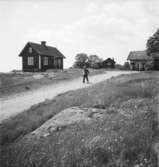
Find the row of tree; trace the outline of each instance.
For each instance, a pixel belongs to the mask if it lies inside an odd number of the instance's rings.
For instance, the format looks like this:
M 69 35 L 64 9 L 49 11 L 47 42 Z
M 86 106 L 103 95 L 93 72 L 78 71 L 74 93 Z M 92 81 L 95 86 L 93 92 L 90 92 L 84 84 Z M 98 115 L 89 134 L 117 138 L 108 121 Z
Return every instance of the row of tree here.
M 102 65 L 103 59 L 101 58 L 97 55 L 91 55 L 89 56 L 85 53 L 80 53 L 76 55 L 74 65 L 72 65 L 76 68 L 83 68 L 84 65 L 86 65 L 91 68 L 102 68 Z M 147 41 L 146 47 L 147 49 L 147 54 L 150 56 L 152 56 L 152 53 L 159 53 L 159 28 Z M 121 69 L 122 71 L 122 69 L 126 70 L 130 69 L 130 66 L 128 62 L 127 61 L 124 65 L 116 64 L 116 68 Z M 153 66 L 153 62 L 152 62 L 147 65 L 151 67 Z
M 103 59 L 96 55 L 91 55 L 89 56 L 85 53 L 78 53 L 75 57 L 75 61 L 73 67 L 76 68 L 83 68 L 84 65 L 87 65 L 87 67 L 97 69 L 103 68 Z M 130 66 L 128 62 L 125 62 L 124 65 L 116 64 L 115 67 L 116 69 L 123 70 L 129 70 L 130 68 Z
M 149 56 L 153 56 L 153 54 L 159 54 L 159 29 L 157 29 L 157 31 L 150 37 L 149 38 L 147 41 L 146 46 L 147 55 Z M 154 59 L 151 60 L 153 61 L 148 62 L 147 65 L 147 70 L 151 70 L 156 68 L 155 67 Z M 157 69 L 159 68 L 158 66 Z M 159 64 L 158 65 L 159 67 Z
M 147 46 L 147 53 L 150 57 L 153 53 L 159 53 L 159 29 L 153 34 L 154 35 L 150 37 L 147 41 L 146 48 Z
M 103 59 L 96 55 L 91 55 L 89 56 L 85 53 L 80 53 L 76 55 L 74 65 L 72 65 L 76 68 L 83 68 L 84 65 L 87 65 L 87 67 L 94 68 L 102 68 L 102 65 Z

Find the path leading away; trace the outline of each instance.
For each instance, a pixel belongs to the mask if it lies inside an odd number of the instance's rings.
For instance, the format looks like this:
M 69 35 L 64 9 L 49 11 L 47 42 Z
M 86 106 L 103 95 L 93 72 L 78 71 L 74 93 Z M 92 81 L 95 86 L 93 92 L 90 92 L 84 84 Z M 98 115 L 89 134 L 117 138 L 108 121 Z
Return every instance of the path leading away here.
M 79 78 L 73 80 L 60 82 L 61 83 L 54 84 L 44 87 L 41 88 L 37 90 L 32 91 L 28 91 L 26 94 L 22 93 L 15 95 L 13 95 L 7 98 L 0 98 L 0 122 L 3 120 L 15 115 L 25 110 L 29 109 L 32 105 L 42 102 L 46 99 L 51 99 L 58 95 L 58 94 L 66 92 L 71 90 L 75 90 L 81 88 L 93 85 L 94 84 L 119 75 L 124 74 L 128 74 L 132 72 L 120 71 L 109 71 L 111 72 L 107 72 L 104 74 L 100 74 L 90 77 L 90 84 L 84 84 L 81 82 L 82 80 L 83 79 Z

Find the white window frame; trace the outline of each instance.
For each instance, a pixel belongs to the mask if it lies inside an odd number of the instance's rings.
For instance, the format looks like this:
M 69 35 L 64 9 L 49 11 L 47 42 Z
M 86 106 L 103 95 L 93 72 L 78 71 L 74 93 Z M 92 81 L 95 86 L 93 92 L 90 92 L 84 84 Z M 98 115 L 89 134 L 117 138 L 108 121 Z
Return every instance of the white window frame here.
M 49 61 L 48 57 L 44 57 L 43 60 L 43 64 L 44 66 L 48 66 L 49 62 Z
M 29 66 L 33 66 L 34 64 L 34 57 L 29 56 L 27 59 L 27 63 Z
M 109 62 L 108 61 L 107 66 L 111 66 L 112 64 L 113 63 Z
M 32 53 L 32 47 L 29 47 L 29 53 Z

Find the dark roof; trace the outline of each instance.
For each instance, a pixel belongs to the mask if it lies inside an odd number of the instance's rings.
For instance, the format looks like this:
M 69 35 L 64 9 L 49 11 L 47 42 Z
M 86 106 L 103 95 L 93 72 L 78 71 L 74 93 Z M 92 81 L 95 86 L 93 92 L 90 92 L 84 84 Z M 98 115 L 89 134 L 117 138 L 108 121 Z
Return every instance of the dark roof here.
M 40 55 L 52 56 L 65 58 L 65 56 L 56 48 L 51 46 L 45 45 L 44 47 L 44 45 L 31 42 L 28 42 L 27 45 L 29 45 Z
M 108 58 L 105 60 L 103 61 L 106 62 L 111 62 L 115 63 L 114 59 Z
M 152 58 L 151 57 L 147 55 L 146 51 L 131 51 L 128 56 L 127 60 L 151 60 Z

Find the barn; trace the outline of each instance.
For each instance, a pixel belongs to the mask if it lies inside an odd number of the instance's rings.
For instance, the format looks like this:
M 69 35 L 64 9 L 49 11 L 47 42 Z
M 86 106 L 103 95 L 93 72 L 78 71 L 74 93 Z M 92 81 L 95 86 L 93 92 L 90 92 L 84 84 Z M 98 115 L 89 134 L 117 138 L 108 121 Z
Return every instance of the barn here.
M 145 70 L 146 66 L 146 64 L 152 61 L 153 60 L 152 57 L 147 55 L 146 51 L 131 51 L 128 56 L 127 60 L 130 61 L 130 66 L 131 70 L 137 70 L 142 71 L 140 70 Z
M 63 60 L 65 57 L 57 48 L 50 46 L 46 45 L 46 42 L 44 41 L 42 41 L 41 44 L 30 42 L 27 43 L 19 55 L 22 59 L 22 70 L 25 72 L 30 72 L 45 71 L 49 69 L 63 69 Z
M 114 58 L 110 59 L 112 58 L 107 58 L 104 62 L 103 60 L 103 64 L 102 62 L 103 66 L 102 64 L 103 68 L 115 68 L 115 65 L 116 61 L 115 63 Z

